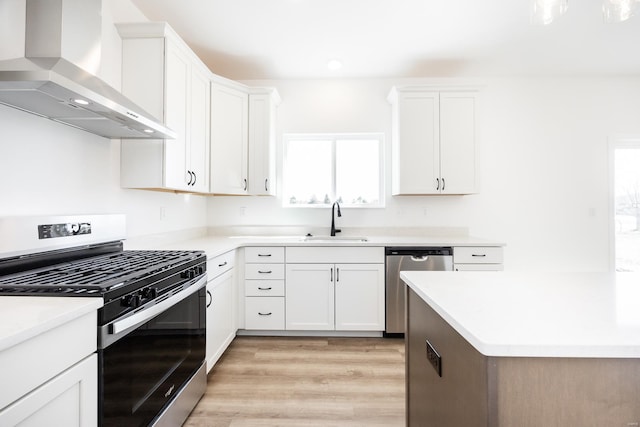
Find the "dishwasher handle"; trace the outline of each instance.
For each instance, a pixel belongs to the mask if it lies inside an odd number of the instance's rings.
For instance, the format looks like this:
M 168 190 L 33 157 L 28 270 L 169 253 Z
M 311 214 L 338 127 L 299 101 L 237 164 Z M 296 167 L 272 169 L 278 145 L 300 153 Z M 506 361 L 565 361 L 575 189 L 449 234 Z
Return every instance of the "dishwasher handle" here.
M 409 256 L 418 258 L 418 262 L 422 257 L 435 256 L 453 256 L 453 247 L 385 247 L 385 256 Z

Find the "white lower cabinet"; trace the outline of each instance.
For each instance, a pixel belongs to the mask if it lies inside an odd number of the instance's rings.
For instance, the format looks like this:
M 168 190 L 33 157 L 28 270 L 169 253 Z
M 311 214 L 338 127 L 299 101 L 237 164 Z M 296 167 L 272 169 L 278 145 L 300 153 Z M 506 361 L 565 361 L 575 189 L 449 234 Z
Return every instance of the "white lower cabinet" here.
M 501 271 L 504 269 L 503 262 L 503 248 L 499 246 L 491 247 L 469 246 L 471 247 L 454 247 L 453 251 L 454 271 Z
M 284 265 L 285 247 L 246 247 L 245 252 L 245 330 L 285 330 L 285 269 Z
M 0 426 L 40 427 L 44 426 L 87 427 L 97 425 L 97 399 L 98 389 L 97 354 L 92 355 L 55 377 L 0 412 Z
M 286 264 L 286 330 L 334 330 L 335 326 L 334 281 L 333 283 L 334 264 Z
M 209 372 L 235 337 L 237 331 L 236 316 L 236 303 L 237 299 L 233 265 L 236 251 L 232 251 L 208 261 L 208 272 L 210 279 L 207 285 L 207 293 L 206 326 L 207 330 L 206 345 L 206 353 L 207 371 Z
M 247 297 L 245 303 L 245 326 L 247 330 L 282 330 L 284 327 L 284 297 Z
M 98 419 L 97 403 L 98 387 L 98 370 L 96 350 L 97 346 L 97 311 L 92 311 L 0 351 L 0 401 L 0 426 L 65 426 L 92 427 L 97 425 Z
M 384 330 L 385 322 L 384 264 L 336 264 L 335 294 L 335 329 L 343 331 L 379 331 Z
M 384 264 L 287 264 L 286 297 L 286 330 L 384 331 Z
M 383 331 L 385 324 L 384 299 L 384 248 L 364 247 L 296 247 L 287 249 L 286 279 L 285 286 L 286 304 L 285 317 L 287 330 L 358 331 Z

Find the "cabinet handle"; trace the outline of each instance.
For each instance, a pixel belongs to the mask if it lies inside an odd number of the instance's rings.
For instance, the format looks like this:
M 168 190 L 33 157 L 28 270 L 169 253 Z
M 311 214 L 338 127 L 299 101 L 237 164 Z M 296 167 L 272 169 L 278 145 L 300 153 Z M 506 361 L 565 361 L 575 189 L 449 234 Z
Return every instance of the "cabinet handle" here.
M 187 185 L 190 186 L 192 182 L 193 178 L 193 175 L 191 171 L 187 171 L 189 175 L 189 179 Z
M 257 313 L 261 316 L 268 316 L 272 315 L 272 312 L 266 313 L 259 312 Z
M 258 257 L 270 257 L 273 255 L 271 254 L 258 254 Z
M 195 185 L 197 181 L 197 176 L 196 172 L 192 172 L 193 174 L 193 181 L 191 185 L 194 186 L 195 186 Z
M 272 287 L 262 288 L 264 287 L 258 287 L 258 290 L 269 291 L 267 290 L 272 290 Z
M 218 264 L 218 267 L 223 267 L 227 265 L 229 263 L 226 261 L 221 264 Z
M 439 191 L 440 189 L 440 179 L 438 178 L 436 178 L 437 184 L 437 188 L 435 189 Z
M 445 180 L 446 179 L 442 178 L 442 191 L 446 190 L 445 189 Z
M 333 282 L 333 268 L 331 268 L 330 271 L 330 282 Z
M 339 282 L 339 268 L 336 268 L 336 282 Z
M 486 257 L 486 254 L 472 254 L 472 257 Z
M 208 308 L 212 303 L 212 298 L 213 300 L 211 292 L 207 290 L 206 292 L 208 297 L 210 298 L 209 302 L 206 304 L 206 308 Z
M 272 272 L 272 270 L 266 271 L 260 271 L 259 269 L 258 273 L 263 274 L 271 274 Z
M 247 191 L 247 181 L 246 177 L 243 181 L 244 185 L 244 189 L 242 190 Z
M 265 191 L 268 192 L 268 179 L 265 179 Z

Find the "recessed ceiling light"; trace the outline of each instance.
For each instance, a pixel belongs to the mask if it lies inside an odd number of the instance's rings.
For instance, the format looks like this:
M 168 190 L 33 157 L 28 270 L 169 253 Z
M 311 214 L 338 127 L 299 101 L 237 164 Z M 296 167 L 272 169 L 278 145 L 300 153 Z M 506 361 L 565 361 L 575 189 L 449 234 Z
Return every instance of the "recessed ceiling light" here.
M 144 129 L 143 133 L 144 132 L 149 134 L 154 133 L 154 131 L 150 129 Z
M 83 99 L 78 98 L 76 99 L 72 99 L 73 102 L 77 104 L 84 105 L 89 105 L 89 102 Z
M 327 68 L 330 70 L 334 71 L 342 68 L 343 65 L 342 62 L 336 59 L 332 59 L 327 62 Z

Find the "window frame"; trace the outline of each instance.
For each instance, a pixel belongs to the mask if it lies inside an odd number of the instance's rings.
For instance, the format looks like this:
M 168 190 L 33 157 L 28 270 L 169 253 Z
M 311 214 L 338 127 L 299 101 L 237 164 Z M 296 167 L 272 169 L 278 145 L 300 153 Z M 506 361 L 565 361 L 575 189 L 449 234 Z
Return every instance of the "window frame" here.
M 383 132 L 341 133 L 335 133 L 284 133 L 282 138 L 283 146 L 283 188 L 282 206 L 286 208 L 330 208 L 336 200 L 337 181 L 336 178 L 336 165 L 337 161 L 336 152 L 336 142 L 339 140 L 376 140 L 378 148 L 378 173 L 379 178 L 378 187 L 378 202 L 374 204 L 357 204 L 341 203 L 340 206 L 346 208 L 366 209 L 369 208 L 376 209 L 385 207 L 385 161 L 384 157 L 385 149 L 385 136 Z M 331 193 L 329 196 L 331 200 L 330 204 L 323 203 L 307 204 L 291 204 L 287 195 L 288 170 L 287 161 L 290 142 L 302 140 L 310 141 L 317 140 L 331 140 Z
M 608 205 L 609 217 L 609 271 L 613 272 L 617 272 L 616 229 L 616 209 L 615 198 L 616 164 L 615 159 L 617 149 L 631 148 L 634 149 L 640 149 L 640 134 L 620 134 L 611 136 L 608 141 L 609 149 L 609 201 Z

